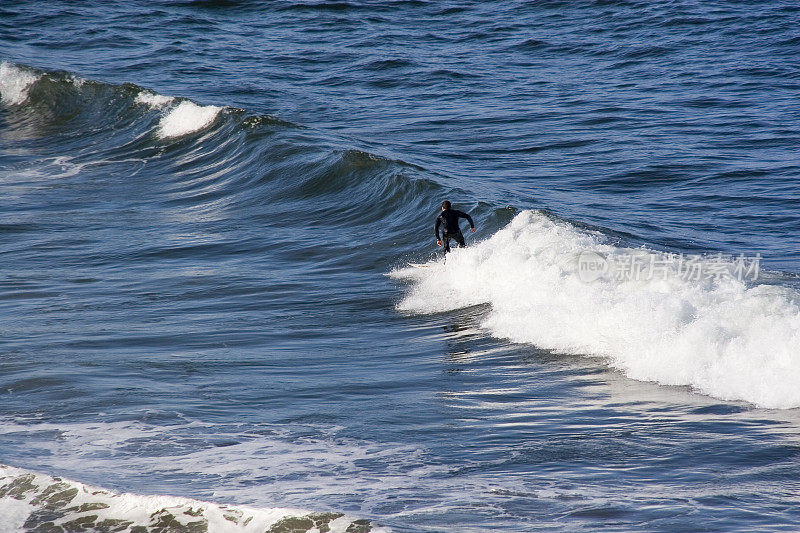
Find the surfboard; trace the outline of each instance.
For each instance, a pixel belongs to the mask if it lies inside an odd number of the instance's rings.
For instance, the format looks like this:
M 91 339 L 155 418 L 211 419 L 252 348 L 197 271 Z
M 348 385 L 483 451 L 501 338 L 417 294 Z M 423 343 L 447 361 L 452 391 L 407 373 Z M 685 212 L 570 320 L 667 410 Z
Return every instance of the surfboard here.
M 409 262 L 408 265 L 415 268 L 429 268 L 435 265 L 431 264 L 425 264 L 415 263 Z

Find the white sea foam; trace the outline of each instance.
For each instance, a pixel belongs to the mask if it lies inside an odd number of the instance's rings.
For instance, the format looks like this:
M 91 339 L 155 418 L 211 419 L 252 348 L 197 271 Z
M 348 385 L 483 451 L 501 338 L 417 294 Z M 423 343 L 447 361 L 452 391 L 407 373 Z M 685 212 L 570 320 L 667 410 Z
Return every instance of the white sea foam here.
M 0 418 L 0 436 L 24 439 L 27 452 L 34 459 L 26 463 L 26 467 L 86 480 L 115 480 L 129 486 L 133 479 L 148 480 L 169 492 L 218 501 L 233 501 L 258 507 L 286 506 L 319 510 L 320 503 L 358 498 L 365 513 L 374 512 L 372 508 L 404 491 L 415 491 L 433 475 L 440 475 L 447 469 L 419 460 L 424 451 L 414 446 L 357 441 L 337 436 L 334 428 L 302 427 L 299 432 L 278 426 L 244 427 L 237 425 L 194 422 L 161 427 L 137 422 L 101 422 L 81 424 L 22 423 Z M 363 462 L 379 464 L 376 470 L 364 469 Z M 164 481 L 166 472 L 172 481 Z
M 142 91 L 137 94 L 134 102 L 146 105 L 154 109 L 158 109 L 170 104 L 174 101 L 174 97 L 166 96 L 148 91 Z
M 0 65 L 0 101 L 7 105 L 17 105 L 21 104 L 27 100 L 30 87 L 37 81 L 39 77 L 31 72 L 20 68 L 15 65 L 4 61 Z
M 482 325 L 498 337 L 564 352 L 603 357 L 631 378 L 671 385 L 688 385 L 703 393 L 727 400 L 742 400 L 767 408 L 792 408 L 800 406 L 800 293 L 788 287 L 769 285 L 750 286 L 732 276 L 692 279 L 680 274 L 677 261 L 670 266 L 668 255 L 642 249 L 624 249 L 603 243 L 603 237 L 551 219 L 540 213 L 528 211 L 520 213 L 509 225 L 482 243 L 450 253 L 446 263 L 423 269 L 412 268 L 395 271 L 390 275 L 413 281 L 408 295 L 397 305 L 400 310 L 421 313 L 441 312 L 479 304 L 490 304 L 491 310 Z M 607 272 L 588 282 L 579 270 L 579 257 L 587 252 L 619 261 L 628 256 L 669 266 L 655 276 L 619 277 Z M 719 265 L 706 258 L 707 271 L 719 270 Z M 727 269 L 732 272 L 736 265 L 728 263 Z
M 181 136 L 198 131 L 209 126 L 214 121 L 221 110 L 219 106 L 200 106 L 190 101 L 183 101 L 177 106 L 173 108 L 161 119 L 158 129 L 158 135 L 162 138 L 172 138 Z
M 71 75 L 70 74 L 69 79 L 74 86 L 79 89 L 83 87 L 87 80 L 83 78 L 79 77 L 75 75 Z
M 268 531 L 274 526 L 281 531 L 319 531 L 344 532 L 355 520 L 340 513 L 314 513 L 300 509 L 282 508 L 260 509 L 216 504 L 179 497 L 118 493 L 80 483 L 7 466 L 0 464 L 0 519 L 5 533 L 43 529 L 74 531 L 131 531 L 137 528 L 165 528 L 171 531 L 194 531 L 199 530 L 223 533 L 243 533 Z M 381 528 L 371 528 L 376 532 L 385 530 Z
M 25 521 L 36 508 L 25 501 L 8 497 L 6 498 L 0 498 L 0 522 L 3 526 L 3 530 L 9 533 L 22 532 Z M 4 485 L 4 479 L 0 477 L 0 485 Z

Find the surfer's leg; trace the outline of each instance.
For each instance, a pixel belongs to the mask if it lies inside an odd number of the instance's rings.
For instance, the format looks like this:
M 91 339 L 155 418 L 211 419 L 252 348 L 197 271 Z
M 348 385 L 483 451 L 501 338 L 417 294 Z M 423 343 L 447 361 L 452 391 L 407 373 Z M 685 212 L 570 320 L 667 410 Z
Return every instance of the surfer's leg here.
M 461 231 L 460 231 L 453 235 L 454 240 L 458 243 L 458 244 L 460 248 L 464 248 L 466 246 L 465 241 L 465 240 Z
M 447 234 L 443 234 L 442 237 L 442 244 L 443 250 L 445 254 L 449 252 L 450 251 L 450 247 L 449 242 L 451 237 Z

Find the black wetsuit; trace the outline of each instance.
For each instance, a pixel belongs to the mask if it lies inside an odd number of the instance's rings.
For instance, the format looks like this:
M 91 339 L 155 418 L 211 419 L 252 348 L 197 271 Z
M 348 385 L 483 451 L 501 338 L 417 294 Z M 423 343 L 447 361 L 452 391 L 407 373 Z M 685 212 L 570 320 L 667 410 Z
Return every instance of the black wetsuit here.
M 461 248 L 465 247 L 465 241 L 462 233 L 459 227 L 459 218 L 466 218 L 473 230 L 475 227 L 472 218 L 466 213 L 453 209 L 449 209 L 441 212 L 436 220 L 435 227 L 435 233 L 437 240 L 441 240 L 444 252 L 446 253 L 450 251 L 449 241 L 451 238 L 455 240 Z M 439 229 L 442 225 L 442 237 L 439 236 Z

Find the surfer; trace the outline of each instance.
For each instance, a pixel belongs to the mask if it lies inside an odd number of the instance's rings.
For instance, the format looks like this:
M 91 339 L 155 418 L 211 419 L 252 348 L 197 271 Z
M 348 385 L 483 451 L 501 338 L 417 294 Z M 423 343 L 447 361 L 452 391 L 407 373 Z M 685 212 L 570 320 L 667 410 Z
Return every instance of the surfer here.
M 466 218 L 471 227 L 471 231 L 474 233 L 476 229 L 472 219 L 469 214 L 451 208 L 451 203 L 445 199 L 440 206 L 442 211 L 436 219 L 435 228 L 435 233 L 437 241 L 437 245 L 442 245 L 445 254 L 450 251 L 449 240 L 454 239 L 461 249 L 466 246 L 464 238 L 459 226 L 459 218 Z M 439 229 L 442 225 L 442 234 L 440 239 Z

